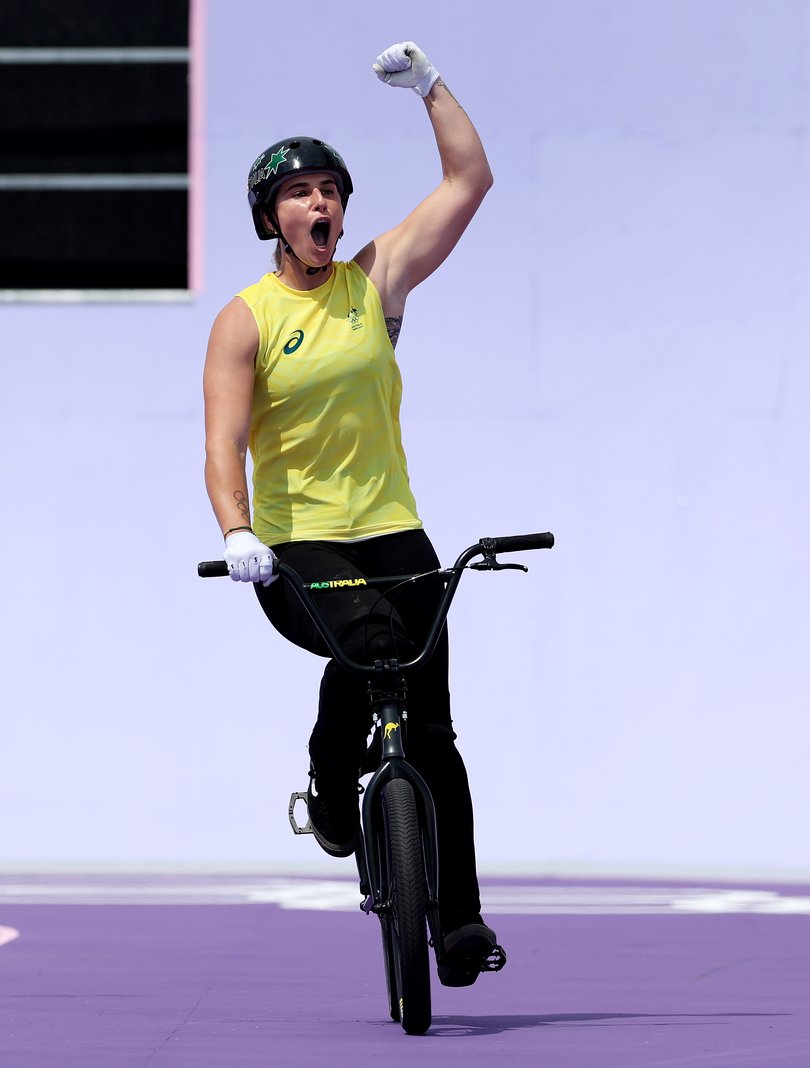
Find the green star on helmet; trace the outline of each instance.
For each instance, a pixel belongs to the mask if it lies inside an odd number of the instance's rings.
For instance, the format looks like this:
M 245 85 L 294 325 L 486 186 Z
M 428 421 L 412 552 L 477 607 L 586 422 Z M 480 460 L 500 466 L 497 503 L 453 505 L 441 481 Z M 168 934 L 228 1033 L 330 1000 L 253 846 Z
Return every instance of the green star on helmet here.
M 265 168 L 266 174 L 275 174 L 279 165 L 285 162 L 289 151 L 287 148 L 282 148 L 281 150 L 272 154 L 270 159 Z

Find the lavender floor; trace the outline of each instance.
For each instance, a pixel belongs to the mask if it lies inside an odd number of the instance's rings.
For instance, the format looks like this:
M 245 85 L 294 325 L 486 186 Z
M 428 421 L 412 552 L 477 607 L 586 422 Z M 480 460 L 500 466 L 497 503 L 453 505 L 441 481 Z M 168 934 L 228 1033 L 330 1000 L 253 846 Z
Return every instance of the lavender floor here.
M 365 1064 L 383 1056 L 387 1065 L 538 1065 L 560 1068 L 809 1068 L 810 1059 L 810 887 L 704 886 L 503 880 L 484 882 L 485 911 L 510 956 L 503 973 L 482 976 L 474 988 L 450 991 L 433 982 L 434 1025 L 425 1037 L 408 1037 L 387 1017 L 377 921 L 360 913 L 352 881 L 269 877 L 60 877 L 0 876 L 0 1065 L 4 1068 L 300 1068 Z

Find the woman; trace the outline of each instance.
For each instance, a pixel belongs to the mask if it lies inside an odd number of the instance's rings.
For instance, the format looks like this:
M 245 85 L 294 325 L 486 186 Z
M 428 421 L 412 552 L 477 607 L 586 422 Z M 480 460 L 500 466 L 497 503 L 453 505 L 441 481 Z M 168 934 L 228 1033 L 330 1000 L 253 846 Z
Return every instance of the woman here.
M 259 239 L 277 238 L 276 270 L 241 292 L 220 313 L 213 326 L 206 361 L 206 486 L 225 539 L 225 557 L 233 580 L 253 583 L 263 610 L 284 637 L 322 656 L 329 653 L 287 584 L 273 585 L 276 555 L 306 579 L 432 571 L 440 565 L 423 528 L 409 484 L 399 425 L 400 379 L 394 353 L 408 293 L 445 261 L 493 183 L 487 159 L 474 127 L 421 49 L 408 41 L 385 50 L 373 66 L 379 78 L 393 86 L 413 89 L 423 100 L 436 138 L 442 170 L 442 182 L 401 223 L 366 245 L 350 262 L 333 260 L 353 183 L 342 157 L 322 140 L 300 137 L 276 143 L 256 160 L 249 174 L 248 197 Z M 408 755 L 428 783 L 436 803 L 441 873 L 441 918 L 449 964 L 439 972 L 446 985 L 469 985 L 476 975 L 453 961 L 469 954 L 484 959 L 495 945 L 495 933 L 483 923 L 475 868 L 472 809 L 465 768 L 455 747 L 449 703 L 446 635 L 432 660 L 409 681 Z M 331 856 L 346 857 L 354 851 L 359 831 L 357 780 L 369 725 L 365 687 L 328 661 L 321 684 L 318 717 L 310 739 L 309 815 L 318 842 Z M 391 655 L 403 656 L 424 638 L 442 588 L 439 579 L 398 596 L 393 607 L 361 592 L 329 602 L 330 622 L 352 657 Z M 244 467 L 248 445 L 254 461 L 252 522 Z

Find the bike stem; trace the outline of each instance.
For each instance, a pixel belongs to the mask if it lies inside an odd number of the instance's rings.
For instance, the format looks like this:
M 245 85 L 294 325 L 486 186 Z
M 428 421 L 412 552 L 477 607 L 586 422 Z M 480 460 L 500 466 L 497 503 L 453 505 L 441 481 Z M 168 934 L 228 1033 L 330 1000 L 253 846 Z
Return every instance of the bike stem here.
M 395 660 L 388 660 L 375 662 L 375 674 L 369 682 L 369 699 L 373 713 L 381 733 L 383 760 L 404 759 L 403 725 L 407 722 L 406 700 L 407 692 L 405 681 Z

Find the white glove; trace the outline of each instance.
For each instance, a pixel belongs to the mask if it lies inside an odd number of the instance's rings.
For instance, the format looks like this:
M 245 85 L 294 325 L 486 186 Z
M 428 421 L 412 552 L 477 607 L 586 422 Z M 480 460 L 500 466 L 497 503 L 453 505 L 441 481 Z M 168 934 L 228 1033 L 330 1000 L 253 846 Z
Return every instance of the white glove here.
M 228 566 L 230 577 L 233 581 L 250 582 L 261 582 L 264 586 L 268 586 L 279 577 L 275 571 L 276 557 L 270 548 L 261 542 L 255 534 L 249 531 L 240 531 L 227 535 L 225 542 L 224 558 Z
M 414 42 L 403 42 L 391 46 L 378 56 L 372 67 L 380 80 L 396 87 L 412 88 L 421 98 L 427 96 L 435 82 L 441 76 L 421 49 Z

